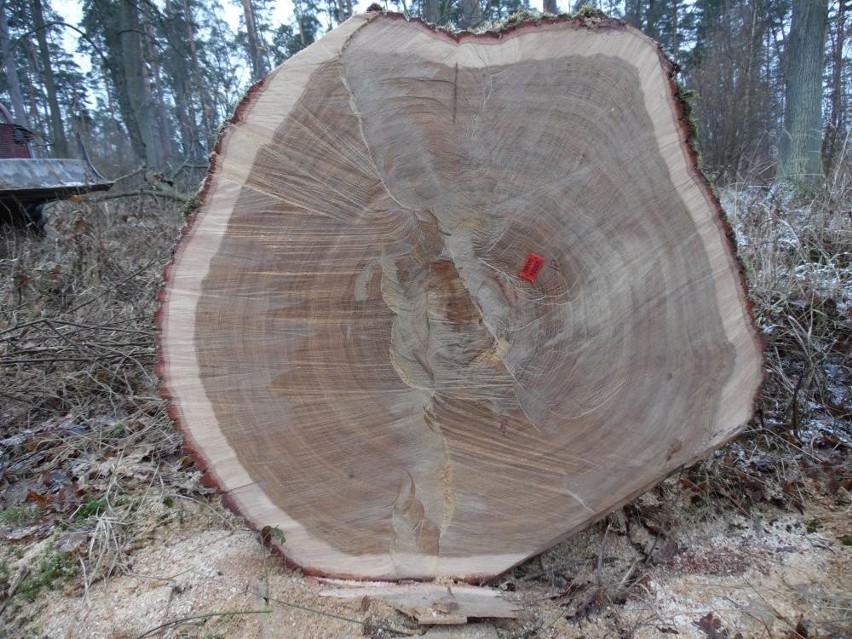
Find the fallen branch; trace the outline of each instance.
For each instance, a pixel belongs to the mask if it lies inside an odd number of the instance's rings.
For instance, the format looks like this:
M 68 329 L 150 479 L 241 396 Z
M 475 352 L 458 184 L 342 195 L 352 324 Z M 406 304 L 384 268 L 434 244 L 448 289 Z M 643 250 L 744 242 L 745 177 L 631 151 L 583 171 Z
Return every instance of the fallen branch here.
M 192 200 L 192 196 L 182 192 L 178 191 L 172 187 L 165 188 L 161 187 L 148 190 L 140 190 L 116 192 L 108 192 L 95 198 L 88 198 L 94 202 L 101 202 L 111 200 L 133 197 L 137 197 L 146 195 L 156 197 L 162 197 L 183 203 L 187 203 Z
M 210 613 L 195 615 L 184 617 L 161 624 L 148 630 L 142 634 L 134 638 L 136 639 L 143 639 L 163 629 L 191 621 L 216 617 L 244 615 L 257 614 L 267 614 L 271 613 L 271 609 L 265 609 L 261 610 L 230 611 L 215 613 Z

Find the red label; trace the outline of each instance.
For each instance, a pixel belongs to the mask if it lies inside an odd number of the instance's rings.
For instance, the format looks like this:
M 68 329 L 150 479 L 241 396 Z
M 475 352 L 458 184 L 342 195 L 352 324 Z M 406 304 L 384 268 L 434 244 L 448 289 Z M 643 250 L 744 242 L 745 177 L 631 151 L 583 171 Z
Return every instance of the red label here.
M 531 252 L 527 257 L 524 265 L 519 275 L 521 278 L 533 283 L 536 279 L 544 263 L 544 258 L 539 255 Z

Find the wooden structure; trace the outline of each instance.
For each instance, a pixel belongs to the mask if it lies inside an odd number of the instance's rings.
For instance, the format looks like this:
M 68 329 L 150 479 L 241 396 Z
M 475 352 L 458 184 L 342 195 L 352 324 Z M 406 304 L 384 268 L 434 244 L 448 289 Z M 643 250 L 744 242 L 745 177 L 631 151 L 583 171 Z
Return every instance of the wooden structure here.
M 698 170 L 669 64 L 653 41 L 617 21 L 594 17 L 520 22 L 498 34 L 450 34 L 392 14 L 355 16 L 252 87 L 222 136 L 193 217 L 167 271 L 159 320 L 161 372 L 173 414 L 209 477 L 235 507 L 294 563 L 313 573 L 361 578 L 485 577 L 495 575 L 582 528 L 734 436 L 748 422 L 761 376 L 761 346 L 749 313 L 742 277 L 719 205 Z
M 108 190 L 113 184 L 98 173 L 88 160 L 66 159 L 33 158 L 30 147 L 35 134 L 25 127 L 14 123 L 11 114 L 5 106 L 0 103 L 0 223 L 8 222 L 14 225 L 28 227 L 40 234 L 44 232 L 45 219 L 42 214 L 42 208 L 45 203 L 92 191 Z

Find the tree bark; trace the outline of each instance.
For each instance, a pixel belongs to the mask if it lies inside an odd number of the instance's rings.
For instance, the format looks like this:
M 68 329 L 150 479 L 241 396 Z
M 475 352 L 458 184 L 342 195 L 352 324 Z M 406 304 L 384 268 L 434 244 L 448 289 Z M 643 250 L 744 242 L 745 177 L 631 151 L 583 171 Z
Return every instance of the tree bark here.
M 558 14 L 557 0 L 543 0 L 543 11 L 546 13 L 554 14 L 554 15 Z
M 53 145 L 53 154 L 59 157 L 66 157 L 68 153 L 68 146 L 64 128 L 64 124 L 58 98 L 56 84 L 47 37 L 43 9 L 41 0 L 32 0 L 32 11 L 35 33 L 39 47 L 39 58 L 41 69 L 41 76 L 44 84 L 48 107 L 51 132 L 51 138 Z
M 637 29 L 643 29 L 642 10 L 643 4 L 642 0 L 625 0 L 625 20 Z
M 214 117 L 207 89 L 201 73 L 202 69 L 198 53 L 194 23 L 194 16 L 189 0 L 182 0 L 185 18 L 190 55 L 190 71 L 193 91 L 200 106 L 201 126 L 201 133 L 196 128 L 196 148 L 200 147 L 205 151 L 210 151 L 210 141 L 215 133 Z
M 440 0 L 424 0 L 424 19 L 431 24 L 438 24 L 441 18 L 440 9 L 441 4 Z
M 483 17 L 481 0 L 460 0 L 461 14 L 459 18 L 459 27 L 462 29 L 469 29 L 475 27 L 481 22 Z
M 784 131 L 781 141 L 778 177 L 782 180 L 805 183 L 815 187 L 823 180 L 823 169 L 821 152 L 822 132 L 822 76 L 824 68 L 824 49 L 828 7 L 828 0 L 793 0 L 791 26 L 786 55 Z
M 142 67 L 141 30 L 136 12 L 138 7 L 128 0 L 92 0 L 86 16 L 87 28 L 100 31 L 104 40 L 105 48 L 104 62 L 108 76 L 112 82 L 121 120 L 126 128 L 130 145 L 137 160 L 149 166 L 156 166 L 156 149 L 146 120 L 150 117 L 145 100 L 145 92 Z
M 673 61 L 677 64 L 680 62 L 680 37 L 679 30 L 680 26 L 679 21 L 679 12 L 680 2 L 676 0 L 671 4 L 671 53 Z
M 0 52 L 2 52 L 3 60 L 9 91 L 13 116 L 18 124 L 29 127 L 29 120 L 25 107 L 15 60 L 14 53 L 11 48 L 11 41 L 7 14 L 7 0 L 0 0 Z
M 132 0 L 121 0 L 119 4 L 120 29 L 117 35 L 120 46 L 120 73 L 125 77 L 124 88 L 133 119 L 135 120 L 143 147 L 143 158 L 148 166 L 159 168 L 163 164 L 154 123 L 156 116 L 155 106 L 150 84 L 146 76 L 146 63 L 143 53 L 142 38 L 143 30 L 138 7 Z
M 844 54 L 846 39 L 847 0 L 841 0 L 837 5 L 837 13 L 835 17 L 835 27 L 832 35 L 831 54 L 831 73 L 829 99 L 829 113 L 823 141 L 823 158 L 826 175 L 830 175 L 836 165 L 842 142 L 846 136 L 845 116 L 843 104 L 844 86 L 843 70 L 845 65 Z
M 549 547 L 734 436 L 748 423 L 761 376 L 761 348 L 720 206 L 696 166 L 668 64 L 645 36 L 615 20 L 587 28 L 583 19 L 520 24 L 496 38 L 489 34 L 456 37 L 393 13 L 358 15 L 278 68 L 243 101 L 219 145 L 198 209 L 168 269 L 159 317 L 161 374 L 171 409 L 212 482 L 285 555 L 310 573 L 367 578 L 489 577 Z
M 154 55 L 144 45 L 142 49 L 143 59 L 147 60 L 143 67 L 143 86 L 146 90 L 149 102 L 151 129 L 153 141 L 156 146 L 156 153 L 157 163 L 151 166 L 162 168 L 175 158 L 177 151 L 175 147 L 175 138 L 172 134 L 169 116 L 166 107 L 166 100 L 162 77 L 162 70 Z M 143 42 L 150 43 L 155 42 L 158 36 L 147 16 L 142 14 L 140 20 L 144 37 Z M 183 72 L 181 81 L 184 85 L 189 73 Z
M 269 68 L 264 54 L 265 48 L 262 44 L 262 40 L 257 27 L 255 15 L 252 0 L 241 0 L 246 25 L 248 45 L 250 61 L 252 66 L 253 79 L 256 80 L 260 78 L 268 72 Z

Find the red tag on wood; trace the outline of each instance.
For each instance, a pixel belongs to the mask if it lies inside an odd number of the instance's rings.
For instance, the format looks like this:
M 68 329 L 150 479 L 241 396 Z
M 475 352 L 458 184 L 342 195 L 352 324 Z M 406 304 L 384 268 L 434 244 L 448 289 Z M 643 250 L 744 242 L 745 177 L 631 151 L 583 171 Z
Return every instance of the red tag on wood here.
M 527 257 L 524 265 L 519 275 L 521 278 L 533 283 L 536 279 L 544 263 L 544 258 L 539 255 L 531 252 Z

